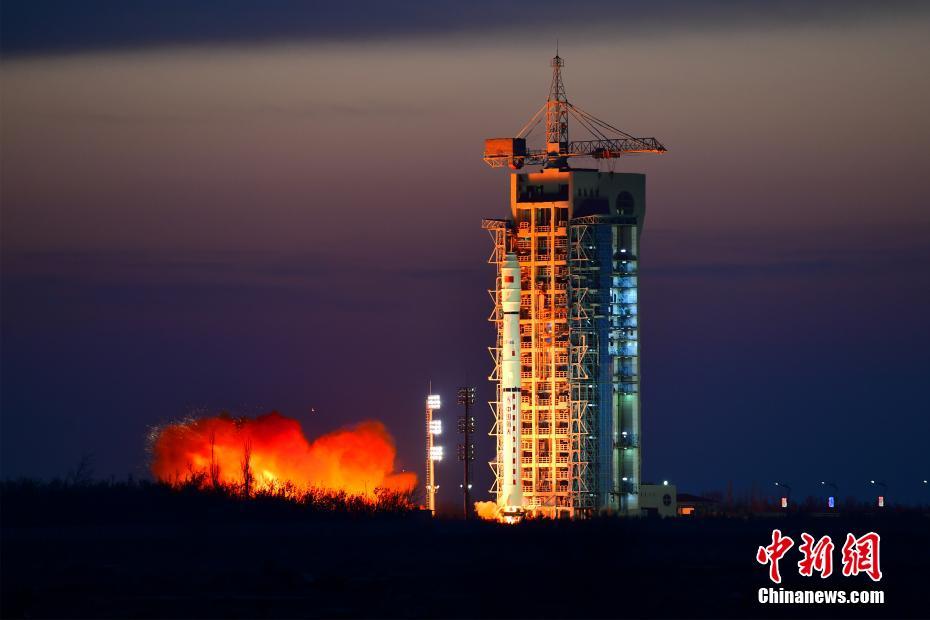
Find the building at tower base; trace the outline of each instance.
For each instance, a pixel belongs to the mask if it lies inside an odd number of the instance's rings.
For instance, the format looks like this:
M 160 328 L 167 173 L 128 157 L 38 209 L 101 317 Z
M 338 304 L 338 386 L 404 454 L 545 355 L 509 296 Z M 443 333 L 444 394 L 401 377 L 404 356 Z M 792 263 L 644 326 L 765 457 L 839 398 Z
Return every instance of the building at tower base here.
M 641 427 L 638 289 L 639 240 L 645 214 L 645 175 L 559 167 L 510 175 L 511 218 L 483 220 L 495 243 L 490 262 L 497 266 L 496 286 L 490 292 L 495 307 L 489 319 L 497 325 L 497 341 L 490 349 L 495 367 L 489 379 L 497 383 L 497 400 L 491 403 L 496 421 L 491 434 L 497 438 L 497 454 L 491 466 L 495 474 L 494 493 L 502 510 L 516 495 L 504 477 L 516 466 L 524 511 L 552 517 L 587 517 L 604 511 L 638 516 L 641 461 Z M 520 277 L 519 333 L 519 427 L 514 434 L 503 406 L 513 392 L 504 393 L 503 367 L 504 337 L 503 279 L 509 253 L 516 256 Z

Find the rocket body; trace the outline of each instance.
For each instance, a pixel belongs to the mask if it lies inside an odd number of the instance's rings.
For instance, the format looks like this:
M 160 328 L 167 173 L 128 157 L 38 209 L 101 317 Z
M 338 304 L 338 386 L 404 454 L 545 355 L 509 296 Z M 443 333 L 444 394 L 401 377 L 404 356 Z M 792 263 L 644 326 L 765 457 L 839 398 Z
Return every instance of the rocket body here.
M 500 431 L 503 436 L 500 459 L 501 466 L 498 505 L 503 512 L 512 512 L 523 507 L 521 472 L 521 422 L 520 405 L 521 397 L 520 335 L 519 331 L 521 278 L 518 260 L 514 253 L 508 253 L 501 269 L 501 289 L 503 317 L 502 334 L 501 369 Z

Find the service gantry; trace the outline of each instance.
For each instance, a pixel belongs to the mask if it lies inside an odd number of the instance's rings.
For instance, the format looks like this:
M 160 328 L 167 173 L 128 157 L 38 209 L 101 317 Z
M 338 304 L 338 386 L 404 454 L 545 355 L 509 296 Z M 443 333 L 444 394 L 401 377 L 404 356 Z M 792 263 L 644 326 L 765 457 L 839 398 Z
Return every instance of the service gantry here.
M 496 459 L 490 463 L 496 479 L 492 488 L 501 509 L 514 513 L 503 494 L 501 477 L 518 458 L 523 509 L 551 516 L 587 516 L 601 510 L 637 515 L 641 462 L 638 283 L 639 240 L 645 212 L 645 175 L 570 168 L 568 160 L 579 157 L 608 160 L 636 153 L 664 153 L 667 149 L 654 138 L 635 138 L 569 103 L 561 76 L 564 60 L 557 54 L 552 61 L 552 79 L 547 101 L 514 138 L 486 139 L 484 161 L 494 168 L 508 166 L 515 171 L 534 164 L 543 166 L 539 172 L 515 172 L 510 175 L 511 219 L 484 219 L 483 226 L 492 235 L 493 249 L 489 262 L 498 267 L 495 287 L 489 291 L 494 307 L 489 319 L 497 325 L 497 342 L 489 348 L 495 367 L 489 379 L 497 384 L 497 399 L 490 403 L 496 420 L 491 433 L 497 440 Z M 520 311 L 519 326 L 520 410 L 517 454 L 505 453 L 506 433 L 513 432 L 503 416 L 502 347 L 503 340 L 502 271 L 515 255 L 520 268 Z M 545 118 L 545 146 L 528 148 L 528 138 Z M 569 140 L 569 118 L 590 134 L 591 140 Z

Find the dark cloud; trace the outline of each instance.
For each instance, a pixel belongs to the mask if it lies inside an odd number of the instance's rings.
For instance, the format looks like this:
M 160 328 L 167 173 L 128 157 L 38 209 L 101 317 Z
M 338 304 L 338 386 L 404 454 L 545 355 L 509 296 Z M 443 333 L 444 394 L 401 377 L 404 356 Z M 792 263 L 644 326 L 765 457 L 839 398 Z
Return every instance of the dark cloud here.
M 36 117 L 46 120 L 80 123 L 84 122 L 95 125 L 130 125 L 153 124 L 176 125 L 198 125 L 234 122 L 257 118 L 288 119 L 321 119 L 337 117 L 349 118 L 382 117 L 417 117 L 437 110 L 424 105 L 398 105 L 367 103 L 346 104 L 317 101 L 303 101 L 290 105 L 244 105 L 226 107 L 211 106 L 200 109 L 188 109 L 181 112 L 142 112 L 135 110 L 102 111 L 98 110 L 72 110 L 49 113 L 36 112 Z
M 685 262 L 644 266 L 643 270 L 651 276 L 677 278 L 714 278 L 801 277 L 816 277 L 845 275 L 880 276 L 892 270 L 899 272 L 923 272 L 930 267 L 930 254 L 925 249 L 900 248 L 889 251 L 878 252 L 865 250 L 854 252 L 831 251 L 828 256 L 761 256 L 753 260 L 743 256 L 740 260 L 726 261 L 692 258 Z
M 312 251 L 279 253 L 263 251 L 175 251 L 170 254 L 140 251 L 36 251 L 32 252 L 4 252 L 4 278 L 14 281 L 27 281 L 33 279 L 76 282 L 85 285 L 103 284 L 107 285 L 166 286 L 193 285 L 271 287 L 319 287 L 347 274 L 356 279 L 362 273 L 378 272 L 384 275 L 397 275 L 401 271 L 371 265 L 364 262 Z
M 477 0 L 457 3 L 391 2 L 364 0 L 348 3 L 305 2 L 298 0 L 201 0 L 164 0 L 157 2 L 106 0 L 6 0 L 2 6 L 2 51 L 9 56 L 182 45 L 225 44 L 233 45 L 284 42 L 385 39 L 409 36 L 461 33 L 488 34 L 518 29 L 554 39 L 572 28 L 623 24 L 625 37 L 638 31 L 649 35 L 685 28 L 758 27 L 805 24 L 828 25 L 836 21 L 871 20 L 879 16 L 927 10 L 924 3 L 905 1 L 890 2 L 830 1 L 812 3 L 795 0 L 780 2 L 750 2 L 670 0 L 643 3 L 584 0 L 570 4 L 553 0 L 541 0 L 530 4 Z

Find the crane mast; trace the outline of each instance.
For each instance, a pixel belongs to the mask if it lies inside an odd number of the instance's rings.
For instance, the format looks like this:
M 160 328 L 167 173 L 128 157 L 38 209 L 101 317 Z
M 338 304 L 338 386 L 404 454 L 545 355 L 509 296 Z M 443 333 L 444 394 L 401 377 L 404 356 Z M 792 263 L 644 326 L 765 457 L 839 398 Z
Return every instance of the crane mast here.
M 552 72 L 552 80 L 546 106 L 546 145 L 547 157 L 551 160 L 563 160 L 568 148 L 568 103 L 561 75 L 561 68 L 565 63 L 558 54 L 551 60 Z
M 588 157 L 596 159 L 614 159 L 624 155 L 640 153 L 663 153 L 667 150 L 655 137 L 635 137 L 593 116 L 568 101 L 561 71 L 565 60 L 557 54 L 551 61 L 552 77 L 547 101 L 513 138 L 491 138 L 485 140 L 484 162 L 495 168 L 508 166 L 515 170 L 528 165 L 542 165 L 548 168 L 568 168 L 567 159 L 574 157 Z M 541 148 L 527 148 L 527 138 L 545 117 L 545 145 Z M 591 140 L 569 141 L 569 117 L 573 118 L 578 125 L 590 135 Z

